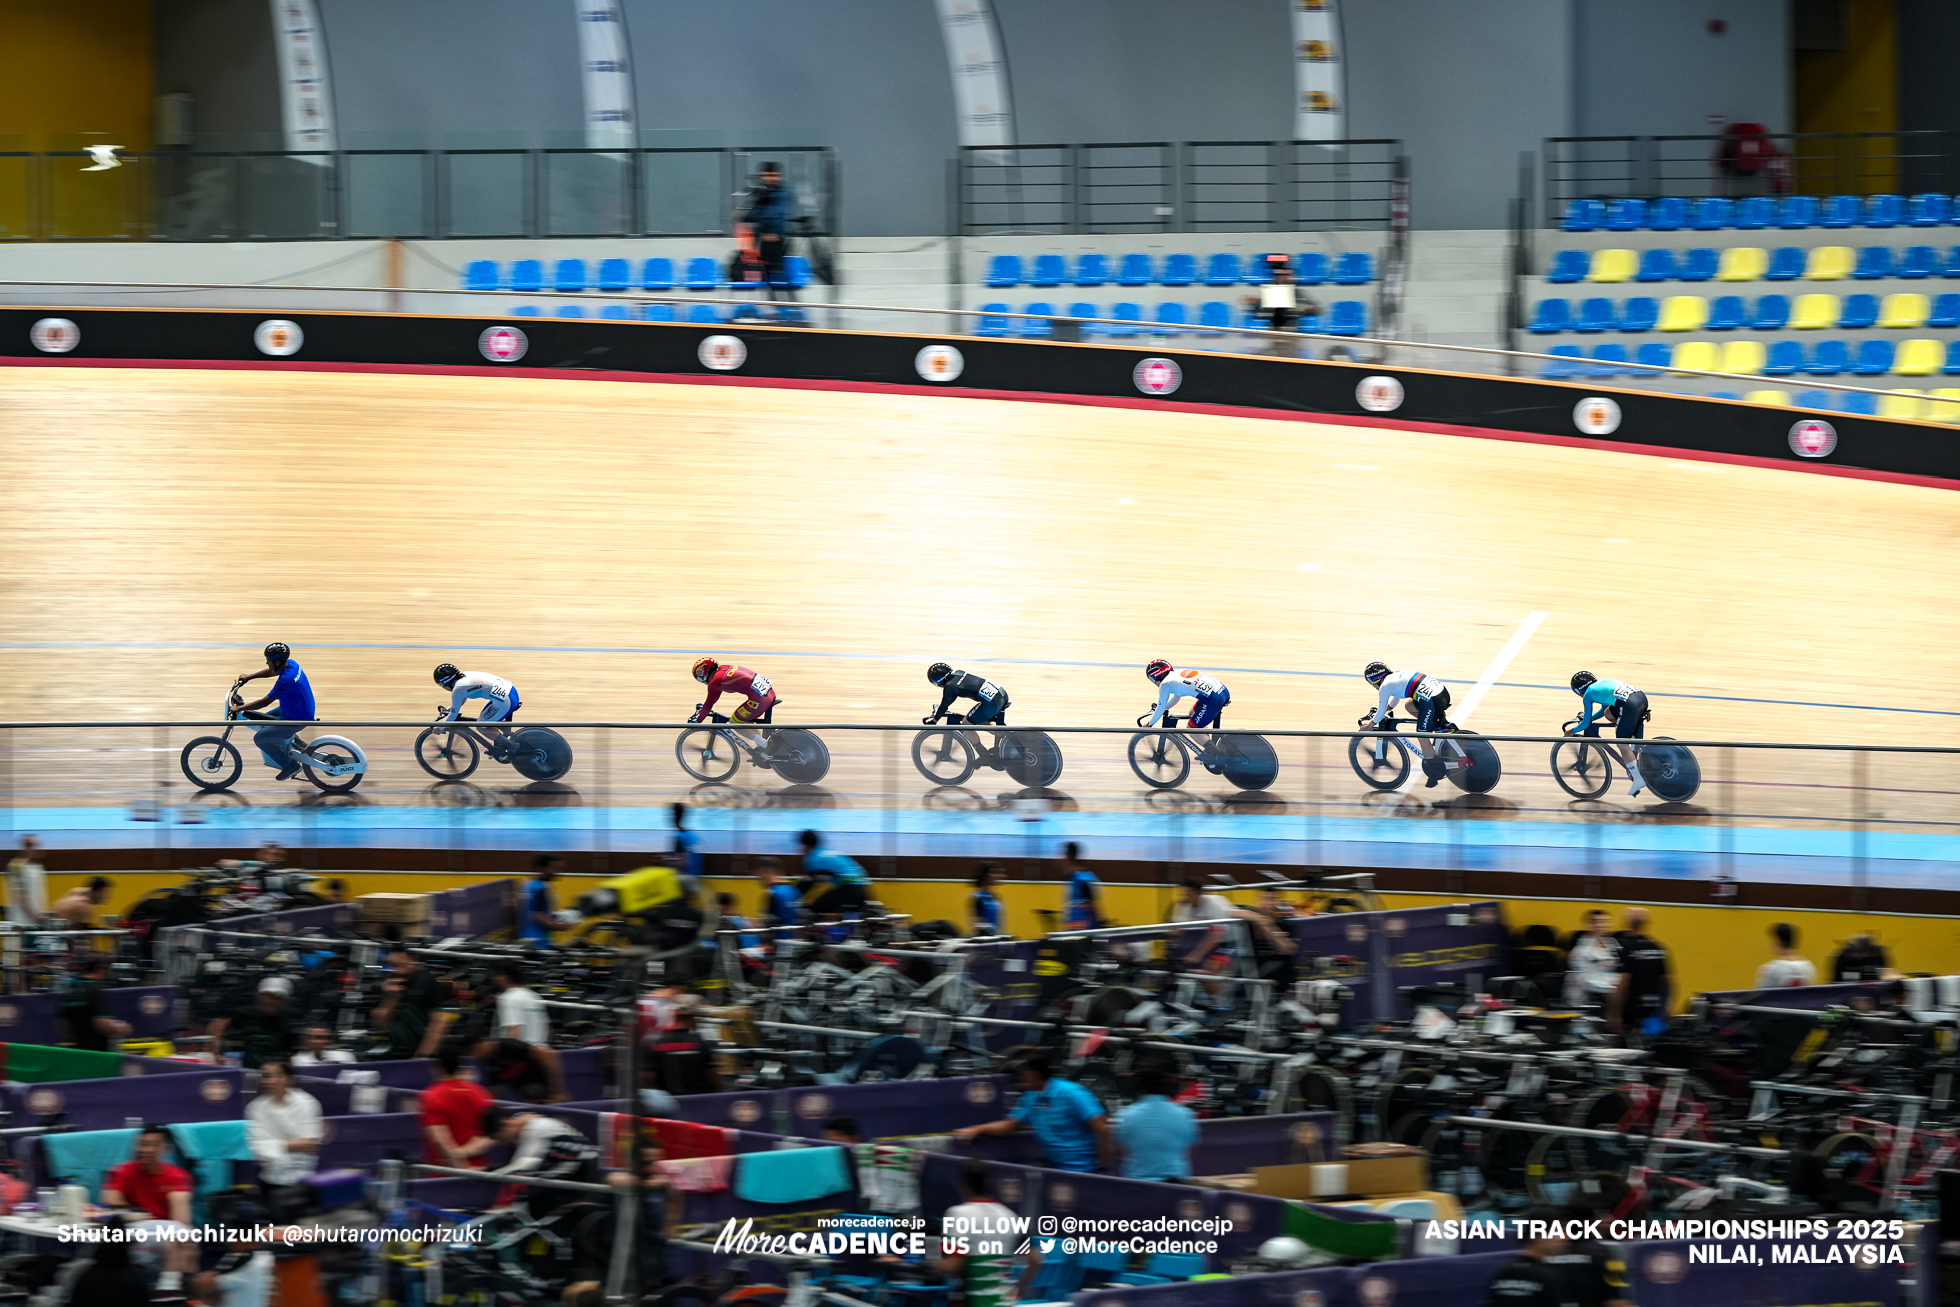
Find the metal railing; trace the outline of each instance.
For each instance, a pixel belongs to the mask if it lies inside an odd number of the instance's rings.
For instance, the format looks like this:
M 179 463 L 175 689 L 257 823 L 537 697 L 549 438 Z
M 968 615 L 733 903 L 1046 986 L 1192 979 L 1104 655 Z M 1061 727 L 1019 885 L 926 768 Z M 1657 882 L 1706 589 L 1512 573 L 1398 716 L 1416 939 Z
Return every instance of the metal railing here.
M 120 168 L 85 172 L 91 156 L 80 152 L 0 153 L 0 241 L 121 240 L 188 241 L 567 237 L 727 236 L 754 170 L 764 158 L 780 163 L 801 210 L 820 234 L 835 234 L 840 180 L 836 151 L 818 147 L 737 149 L 707 148 L 355 150 L 307 153 L 272 151 L 159 151 L 119 153 Z
M 1327 230 L 1387 230 L 1391 224 L 1398 187 L 1407 184 L 1407 163 L 1400 140 L 1340 141 L 1158 142 L 963 148 L 956 162 L 954 230 L 964 235 Z
M 1863 133 L 1782 133 L 1755 138 L 1769 146 L 1768 154 L 1746 172 L 1736 164 L 1729 149 L 1734 139 L 1719 135 L 1559 137 L 1544 140 L 1542 225 L 1557 225 L 1570 201 L 1581 198 L 1738 197 L 1775 194 L 1854 195 L 1960 191 L 1960 132 L 1931 130 Z

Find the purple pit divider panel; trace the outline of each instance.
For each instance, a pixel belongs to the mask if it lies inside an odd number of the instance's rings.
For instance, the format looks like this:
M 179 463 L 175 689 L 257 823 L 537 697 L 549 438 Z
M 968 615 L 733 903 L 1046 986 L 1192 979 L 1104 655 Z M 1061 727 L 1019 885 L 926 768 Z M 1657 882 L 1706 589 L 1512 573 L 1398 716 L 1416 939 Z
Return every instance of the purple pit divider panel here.
M 1279 1116 L 1205 1119 L 1199 1122 L 1199 1140 L 1191 1156 L 1195 1173 L 1202 1176 L 1247 1174 L 1253 1167 L 1334 1160 L 1334 1115 L 1330 1113 L 1305 1113 Z
M 783 1091 L 788 1105 L 788 1132 L 792 1137 L 820 1138 L 824 1122 L 841 1115 L 857 1121 L 866 1140 L 951 1132 L 953 1128 L 996 1120 L 1008 1114 L 1010 1082 L 1007 1076 L 995 1075 L 801 1088 Z
M 477 937 L 514 927 L 518 883 L 510 879 L 502 879 L 439 892 L 432 905 L 431 930 L 438 937 L 459 936 Z
M 357 1086 L 342 1084 L 337 1081 L 301 1075 L 295 1079 L 295 1086 L 313 1095 L 320 1104 L 323 1117 L 384 1114 L 356 1112 L 353 1103 L 353 1095 Z M 413 1112 L 419 1110 L 418 1091 L 382 1087 L 384 1094 L 383 1113 Z
M 240 1119 L 243 1113 L 245 1072 L 237 1069 L 215 1067 L 172 1075 L 147 1076 L 139 1089 L 130 1085 L 127 1077 L 9 1086 L 0 1092 L 21 1124 L 35 1124 L 43 1117 L 66 1111 L 69 1123 L 82 1131 L 124 1128 L 131 1117 L 164 1124 Z
M 327 1134 L 319 1155 L 319 1170 L 346 1168 L 370 1170 L 392 1150 L 399 1152 L 411 1162 L 422 1160 L 422 1140 L 419 1113 L 392 1113 L 388 1114 L 326 1117 L 323 1122 Z
M 1729 1004 L 1778 1007 L 1814 1011 L 1834 1006 L 1844 1006 L 1860 1008 L 1882 1006 L 1894 1000 L 1901 992 L 1900 982 L 1845 983 L 1753 990 L 1717 991 L 1705 995 L 1710 1004 Z
M 1354 1297 L 1361 1304 L 1393 1303 L 1397 1307 L 1457 1307 L 1484 1301 L 1488 1286 L 1499 1270 L 1518 1255 L 1510 1251 L 1377 1263 L 1349 1268 L 1347 1272 Z M 1724 1303 L 1728 1307 L 1732 1300 L 1712 1299 L 1703 1301 Z
M 1386 995 L 1394 1018 L 1413 1016 L 1413 1007 L 1399 994 L 1401 987 L 1444 984 L 1466 981 L 1487 982 L 1490 977 L 1505 973 L 1509 940 L 1500 902 L 1473 902 L 1382 913 L 1380 937 L 1386 970 Z
M 1040 984 L 1034 969 L 1039 941 L 1019 940 L 995 944 L 973 946 L 962 950 L 968 958 L 967 973 L 972 982 L 1001 994 L 981 1015 L 998 1020 L 1024 1020 L 1030 1018 L 1039 1005 Z M 1030 1041 L 1033 1030 L 991 1026 L 969 1028 L 967 1041 L 996 1054 Z
M 0 996 L 0 1042 L 30 1044 L 48 1047 L 62 1045 L 67 1033 L 59 1016 L 60 996 L 49 993 Z
M 130 1024 L 132 1028 L 131 1038 L 147 1039 L 169 1034 L 181 1025 L 184 1013 L 181 992 L 176 986 L 144 986 L 112 989 L 103 991 L 110 1011 L 114 1017 Z
M 343 928 L 350 928 L 356 923 L 358 910 L 353 904 L 327 904 L 243 917 L 231 918 L 209 924 L 210 928 L 281 934 L 303 933 L 310 931 L 332 934 Z
M 459 1213 L 488 1208 L 495 1200 L 501 1186 L 494 1181 L 479 1181 L 443 1176 L 433 1176 L 420 1179 L 411 1179 L 406 1186 L 408 1198 L 448 1211 Z
M 596 1047 L 564 1050 L 559 1053 L 561 1070 L 567 1093 L 572 1101 L 595 1101 L 605 1092 L 608 1049 Z M 520 1101 L 509 1087 L 485 1084 L 495 1098 L 506 1101 Z
M 1357 1307 L 1346 1269 L 1330 1267 L 1307 1271 L 1234 1276 L 1228 1280 L 1183 1282 L 1141 1287 L 1119 1287 L 1093 1290 L 1075 1297 L 1076 1307 L 1299 1307 L 1310 1302 L 1318 1307 Z M 1457 1305 L 1461 1307 L 1475 1307 L 1480 1298 Z

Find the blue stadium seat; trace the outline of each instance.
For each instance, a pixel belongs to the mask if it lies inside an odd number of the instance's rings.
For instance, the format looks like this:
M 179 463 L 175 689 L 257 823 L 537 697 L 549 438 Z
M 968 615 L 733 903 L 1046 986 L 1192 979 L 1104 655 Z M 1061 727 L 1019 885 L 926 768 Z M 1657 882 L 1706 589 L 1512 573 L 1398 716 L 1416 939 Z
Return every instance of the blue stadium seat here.
M 1938 274 L 1940 266 L 1938 252 L 1934 247 L 1927 245 L 1915 245 L 1902 250 L 1895 275 L 1901 278 L 1916 279 L 1931 277 Z
M 557 260 L 554 268 L 553 289 L 561 293 L 576 293 L 585 291 L 589 285 L 585 260 L 581 258 L 562 258 Z
M 474 260 L 466 264 L 463 289 L 474 291 L 493 291 L 499 289 L 499 265 L 493 260 Z
M 1621 332 L 1642 332 L 1654 329 L 1658 320 L 1659 310 L 1658 299 L 1650 296 L 1636 296 L 1628 299 L 1624 305 L 1620 326 Z
M 1323 329 L 1326 334 L 1341 336 L 1358 336 L 1366 332 L 1368 325 L 1367 307 L 1365 302 L 1356 300 L 1334 301 L 1328 314 Z
M 784 260 L 784 273 L 789 285 L 797 289 L 802 289 L 811 285 L 814 279 L 813 269 L 808 259 L 800 255 L 788 255 Z
M 534 259 L 520 259 L 512 263 L 509 289 L 519 292 L 540 292 L 543 288 L 543 270 L 541 261 Z
M 1164 263 L 1161 284 L 1168 287 L 1190 286 L 1197 278 L 1197 266 L 1195 256 L 1187 253 L 1175 253 L 1167 256 Z
M 1960 246 L 1954 246 L 1947 254 L 1942 265 L 1940 275 L 1946 278 L 1960 278 Z
M 1569 284 L 1583 281 L 1589 269 L 1590 255 L 1586 250 L 1560 250 L 1555 252 L 1547 277 L 1548 281 L 1554 284 Z
M 1221 334 L 1221 329 L 1230 327 L 1231 306 L 1223 301 L 1207 301 L 1199 304 L 1198 321 L 1201 335 L 1215 336 Z
M 1102 314 L 1098 306 L 1089 302 L 1074 302 L 1069 305 L 1067 317 L 1081 320 L 1101 318 Z M 1079 331 L 1085 337 L 1100 335 L 1104 330 L 1103 324 L 1083 320 Z
M 1005 303 L 996 302 L 980 305 L 981 313 L 974 330 L 975 335 L 983 337 L 1003 337 L 1008 335 L 1011 329 L 1010 319 L 1004 316 L 992 316 L 996 314 L 1004 314 L 1010 311 Z
M 1601 378 L 1617 377 L 1626 371 L 1625 365 L 1629 360 L 1625 346 L 1614 341 L 1597 345 L 1592 354 L 1592 364 L 1588 370 L 1590 375 Z
M 511 312 L 511 316 L 526 317 L 536 317 L 541 316 L 539 308 L 534 305 L 522 305 L 514 308 Z
M 1330 264 L 1326 254 L 1316 251 L 1301 253 L 1295 260 L 1296 272 L 1295 277 L 1296 283 L 1304 285 L 1317 285 L 1324 284 L 1330 276 Z
M 1151 255 L 1139 253 L 1124 254 L 1119 262 L 1118 284 L 1127 287 L 1140 287 L 1152 284 L 1156 275 Z
M 1731 224 L 1734 211 L 1733 201 L 1725 198 L 1715 197 L 1696 200 L 1692 206 L 1690 226 L 1695 230 L 1708 231 L 1724 229 Z
M 624 258 L 608 258 L 601 261 L 598 274 L 597 288 L 603 293 L 620 293 L 629 289 L 631 280 L 630 263 Z
M 643 320 L 649 322 L 672 323 L 677 320 L 675 306 L 670 304 L 651 304 L 645 306 L 642 313 Z
M 1748 325 L 1754 331 L 1779 331 L 1785 329 L 1789 319 L 1791 304 L 1788 296 L 1781 294 L 1765 294 L 1759 298 L 1754 315 Z
M 1579 375 L 1584 369 L 1582 348 L 1576 345 L 1560 345 L 1551 347 L 1547 352 L 1555 358 L 1546 363 L 1540 374 L 1542 378 L 1551 379 L 1569 378 Z
M 1719 254 L 1715 249 L 1708 247 L 1695 247 L 1686 251 L 1682 258 L 1679 275 L 1680 280 L 1693 282 L 1711 280 L 1719 268 Z
M 1807 195 L 1797 195 L 1784 198 L 1779 205 L 1776 226 L 1789 230 L 1807 229 L 1815 224 L 1817 216 L 1817 204 L 1815 198 Z
M 1688 206 L 1686 201 L 1677 197 L 1664 197 L 1651 202 L 1649 206 L 1648 225 L 1652 231 L 1675 231 L 1681 229 L 1687 221 Z
M 609 304 L 602 307 L 599 315 L 602 319 L 623 321 L 630 320 L 630 314 L 627 306 L 623 304 Z
M 1154 320 L 1158 328 L 1157 335 L 1172 335 L 1181 334 L 1189 327 L 1186 306 L 1180 302 L 1159 302 L 1156 308 Z
M 1656 368 L 1664 368 L 1670 365 L 1672 357 L 1672 348 L 1667 343 L 1651 342 L 1639 345 L 1634 357 L 1634 362 Z M 1642 373 L 1635 375 L 1649 375 Z
M 1605 206 L 1602 201 L 1594 199 L 1578 199 L 1570 202 L 1561 229 L 1570 232 L 1584 232 L 1597 230 L 1605 220 Z
M 1737 207 L 1734 224 L 1739 230 L 1761 230 L 1770 226 L 1776 219 L 1776 203 L 1771 197 L 1755 196 L 1743 199 Z
M 1831 376 L 1847 371 L 1850 365 L 1849 348 L 1846 342 L 1836 339 L 1825 339 L 1817 343 L 1806 371 L 1815 376 Z
M 1674 279 L 1677 274 L 1677 268 L 1673 250 L 1665 248 L 1651 248 L 1643 252 L 1635 278 L 1639 282 L 1660 282 Z M 1549 280 L 1556 281 L 1561 279 L 1553 275 Z
M 1243 329 L 1253 331 L 1261 331 L 1269 329 L 1269 325 L 1267 321 L 1257 308 L 1247 308 L 1240 314 L 1238 322 L 1234 324 Z
M 1566 298 L 1549 298 L 1538 302 L 1535 315 L 1528 327 L 1529 331 L 1536 334 L 1554 334 L 1570 329 L 1572 324 L 1570 304 Z
M 1605 229 L 1612 231 L 1623 232 L 1639 230 L 1645 227 L 1647 222 L 1647 206 L 1644 200 L 1632 198 L 1624 198 L 1610 201 Z
M 1861 340 L 1851 371 L 1853 375 L 1882 375 L 1890 372 L 1894 362 L 1895 346 L 1891 340 L 1880 337 Z
M 1268 261 L 1268 256 L 1264 254 L 1249 255 L 1245 261 L 1244 278 L 1247 285 L 1261 286 L 1272 283 L 1272 268 Z
M 718 268 L 715 259 L 704 257 L 690 258 L 687 267 L 686 288 L 691 291 L 712 291 L 720 288 L 721 282 Z M 1018 278 L 1018 259 L 1016 265 Z
M 984 285 L 991 288 L 1008 288 L 1020 285 L 1023 280 L 1022 263 L 1017 255 L 998 254 L 991 257 L 984 280 Z M 693 266 L 701 260 L 695 260 L 690 263 L 690 287 L 693 281 Z
M 1857 196 L 1835 195 L 1825 200 L 1822 210 L 1821 226 L 1828 229 L 1839 229 L 1856 225 L 1860 217 L 1862 207 Z
M 1885 246 L 1867 246 L 1859 249 L 1853 275 L 1854 279 L 1883 279 L 1893 275 L 1891 249 Z
M 1912 197 L 1908 205 L 1906 222 L 1912 226 L 1938 226 L 1947 223 L 1951 210 L 1951 198 L 1944 193 L 1923 193 Z
M 1867 198 L 1864 206 L 1863 225 L 1869 228 L 1883 228 L 1897 226 L 1904 219 L 1904 198 L 1896 194 L 1875 194 Z
M 1770 346 L 1767 360 L 1762 369 L 1763 376 L 1786 376 L 1796 374 L 1803 366 L 1803 349 L 1801 343 L 1793 340 L 1775 341 Z
M 1364 285 L 1374 280 L 1374 269 L 1372 256 L 1363 251 L 1350 251 L 1341 255 L 1336 265 L 1333 281 L 1339 285 Z
M 1105 285 L 1110 280 L 1106 255 L 1092 252 L 1080 254 L 1077 259 L 1074 274 L 1071 280 L 1072 284 L 1079 287 L 1091 287 Z
M 1945 361 L 1942 372 L 1949 375 L 1960 374 L 1960 339 L 1948 343 Z
M 1238 256 L 1232 253 L 1220 253 L 1209 256 L 1203 281 L 1206 286 L 1229 286 L 1238 284 L 1241 279 Z
M 1797 392 L 1792 401 L 1795 407 L 1813 410 L 1828 411 L 1832 409 L 1831 392 L 1811 389 Z
M 1705 398 L 1735 401 L 1741 400 L 1741 396 L 1737 392 L 1724 390 L 1717 390 L 1708 393 Z
M 1802 247 L 1785 247 L 1774 248 L 1765 275 L 1765 280 L 1792 280 L 1800 278 L 1805 270 L 1807 253 Z
M 719 324 L 722 320 L 715 305 L 707 304 L 695 304 L 688 310 L 687 321 L 694 324 Z
M 581 319 L 585 317 L 584 310 L 580 305 L 561 305 L 556 308 L 554 316 L 558 318 L 573 319 Z
M 1744 302 L 1740 296 L 1729 295 L 1717 297 L 1712 301 L 1705 327 L 1710 330 L 1734 330 L 1741 326 L 1746 314 Z
M 1118 302 L 1112 306 L 1110 316 L 1123 325 L 1113 326 L 1108 329 L 1110 335 L 1120 337 L 1129 337 L 1141 334 L 1141 326 L 1128 324 L 1142 324 L 1145 320 L 1143 310 L 1139 304 L 1132 302 Z
M 1031 302 L 1024 307 L 1023 312 L 1032 316 L 1016 320 L 1014 324 L 1015 334 L 1024 338 L 1037 339 L 1049 337 L 1053 331 L 1052 317 L 1054 313 L 1053 304 L 1046 302 Z
M 675 285 L 673 260 L 666 257 L 650 257 L 643 262 L 641 276 L 641 289 L 652 292 L 660 292 L 671 291 Z
M 1035 256 L 1032 272 L 1026 281 L 1030 287 L 1041 288 L 1059 287 L 1066 279 L 1066 264 L 1062 255 L 1050 253 Z
M 1582 301 L 1579 316 L 1574 326 L 1580 333 L 1594 333 L 1612 330 L 1616 327 L 1616 313 L 1613 301 L 1603 297 L 1591 297 Z
M 1848 414 L 1855 414 L 1867 416 L 1877 416 L 1879 407 L 1879 397 L 1870 393 L 1850 392 L 1842 394 L 1842 411 Z
M 1931 313 L 1926 324 L 1930 329 L 1951 329 L 1960 328 L 1960 293 L 1942 293 L 1935 297 Z
M 1845 296 L 1838 326 L 1842 330 L 1862 330 L 1872 328 L 1878 319 L 1879 301 L 1875 295 L 1863 293 Z

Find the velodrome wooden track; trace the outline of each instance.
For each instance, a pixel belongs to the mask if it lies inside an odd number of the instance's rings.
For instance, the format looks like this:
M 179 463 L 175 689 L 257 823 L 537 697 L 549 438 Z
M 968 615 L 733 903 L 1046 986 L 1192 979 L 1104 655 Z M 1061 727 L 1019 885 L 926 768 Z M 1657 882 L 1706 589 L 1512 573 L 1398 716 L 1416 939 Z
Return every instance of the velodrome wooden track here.
M 1563 683 L 1581 665 L 1650 690 L 1657 731 L 1683 738 L 1947 744 L 1960 713 L 1960 511 L 1952 491 L 1722 463 L 1304 422 L 1021 402 L 751 387 L 269 371 L 0 368 L 0 717 L 13 722 L 205 717 L 268 639 L 295 647 L 330 718 L 426 719 L 440 695 L 428 673 L 443 658 L 512 677 L 537 720 L 678 720 L 696 704 L 692 652 L 750 651 L 783 692 L 782 720 L 914 723 L 935 697 L 922 672 L 936 657 L 994 675 L 1011 689 L 1017 723 L 1127 726 L 1153 697 L 1139 669 L 1150 656 L 1230 672 L 1235 727 L 1347 729 L 1373 698 L 1358 673 L 1375 656 L 1468 687 L 1532 611 L 1548 614 L 1472 719 L 1484 733 L 1550 733 L 1575 706 Z

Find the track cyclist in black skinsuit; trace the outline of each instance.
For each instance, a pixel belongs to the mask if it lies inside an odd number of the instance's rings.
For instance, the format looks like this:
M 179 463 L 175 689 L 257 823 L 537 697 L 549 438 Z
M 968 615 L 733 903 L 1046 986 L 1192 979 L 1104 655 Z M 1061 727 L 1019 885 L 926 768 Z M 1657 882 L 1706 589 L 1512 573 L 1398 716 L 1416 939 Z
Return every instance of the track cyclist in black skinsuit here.
M 1002 687 L 978 675 L 955 669 L 945 662 L 936 662 L 928 669 L 928 682 L 942 689 L 942 700 L 936 712 L 921 721 L 926 725 L 932 725 L 944 718 L 955 724 L 978 725 L 998 725 L 1004 723 L 1004 716 L 1009 704 L 1009 697 Z M 956 699 L 970 698 L 976 701 L 975 709 L 963 716 L 948 713 Z

